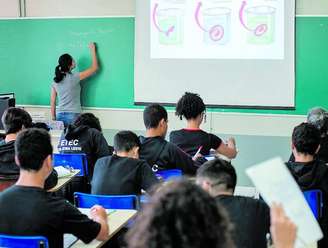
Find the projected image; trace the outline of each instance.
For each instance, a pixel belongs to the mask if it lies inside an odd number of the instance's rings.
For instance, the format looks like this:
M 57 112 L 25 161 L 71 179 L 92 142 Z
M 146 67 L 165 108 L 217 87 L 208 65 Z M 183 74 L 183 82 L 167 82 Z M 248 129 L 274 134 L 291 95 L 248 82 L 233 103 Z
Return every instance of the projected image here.
M 204 43 L 209 44 L 218 44 L 223 45 L 229 42 L 230 37 L 231 21 L 231 9 L 224 7 L 216 7 L 205 9 L 201 12 L 202 2 L 199 2 L 196 9 L 195 14 L 195 21 L 197 25 L 204 33 Z M 200 17 L 202 16 L 203 23 L 201 24 Z
M 155 3 L 153 10 L 152 19 L 154 27 L 158 33 L 158 42 L 162 45 L 181 45 L 183 42 L 184 31 L 183 18 L 183 9 L 179 8 L 171 8 L 159 9 L 159 4 Z
M 187 0 L 152 0 L 150 10 L 151 18 L 151 58 L 177 58 L 216 59 L 284 59 L 284 38 L 285 34 L 284 5 L 284 0 Z
M 276 9 L 272 7 L 268 6 L 260 6 L 252 7 L 245 9 L 248 2 L 243 1 L 240 9 L 239 16 L 240 22 L 244 28 L 248 31 L 248 35 L 247 42 L 255 44 L 270 44 L 274 42 L 274 35 L 275 17 Z M 245 22 L 245 16 L 247 16 L 247 25 Z

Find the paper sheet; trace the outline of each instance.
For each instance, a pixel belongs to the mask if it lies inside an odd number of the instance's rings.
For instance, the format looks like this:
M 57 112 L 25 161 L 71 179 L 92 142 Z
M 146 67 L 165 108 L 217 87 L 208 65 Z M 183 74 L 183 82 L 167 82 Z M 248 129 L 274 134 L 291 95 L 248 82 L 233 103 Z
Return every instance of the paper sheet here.
M 254 166 L 247 169 L 246 172 L 251 179 L 265 201 L 270 205 L 274 202 L 282 204 L 288 217 L 297 225 L 298 230 L 297 237 L 296 248 L 302 248 L 319 240 L 323 237 L 322 232 L 307 203 L 300 189 L 284 163 L 280 158 L 275 158 Z
M 58 178 L 66 177 L 71 175 L 71 171 L 62 166 L 57 166 L 53 168 L 56 170 L 56 171 L 58 175 Z

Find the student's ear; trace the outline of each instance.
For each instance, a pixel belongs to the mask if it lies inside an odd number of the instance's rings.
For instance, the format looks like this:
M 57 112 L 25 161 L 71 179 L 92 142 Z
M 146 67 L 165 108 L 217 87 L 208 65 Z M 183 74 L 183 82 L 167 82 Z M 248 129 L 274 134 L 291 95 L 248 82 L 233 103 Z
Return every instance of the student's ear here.
M 318 147 L 316 150 L 315 154 L 317 154 L 319 151 L 321 147 L 320 143 Z
M 201 188 L 205 190 L 205 191 L 209 193 L 211 189 L 211 183 L 210 182 L 206 180 L 202 180 L 200 184 Z
M 49 171 L 49 176 L 50 174 L 53 169 L 52 160 L 52 156 L 50 155 L 48 155 L 45 160 L 44 163 L 47 170 L 48 173 Z
M 163 119 L 165 118 L 161 119 L 160 124 L 159 122 L 160 126 L 160 127 L 164 127 L 166 123 L 165 119 Z
M 17 156 L 15 156 L 15 161 L 16 165 L 20 167 L 20 162 Z
M 133 158 L 138 159 L 139 159 L 139 147 L 135 146 L 137 147 L 133 147 L 133 151 L 132 149 L 133 153 Z
M 292 151 L 296 148 L 295 147 L 292 141 L 291 143 L 291 147 Z

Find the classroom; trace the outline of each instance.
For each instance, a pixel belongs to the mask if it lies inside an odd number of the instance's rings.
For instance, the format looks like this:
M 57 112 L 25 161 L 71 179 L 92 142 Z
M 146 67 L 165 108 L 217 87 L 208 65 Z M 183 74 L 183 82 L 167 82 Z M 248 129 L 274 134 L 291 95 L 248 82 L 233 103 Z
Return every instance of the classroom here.
M 0 66 L 1 70 L 0 91 L 0 247 L 165 247 L 194 247 L 255 248 L 328 247 L 328 176 L 328 151 L 326 147 L 328 136 L 328 104 L 326 100 L 328 73 L 326 66 L 328 30 L 328 2 L 324 0 L 147 0 L 0 0 Z M 11 208 L 21 212 L 21 223 L 16 225 L 17 215 L 7 216 Z M 54 224 L 57 215 L 63 225 Z M 194 237 L 187 231 L 195 231 Z

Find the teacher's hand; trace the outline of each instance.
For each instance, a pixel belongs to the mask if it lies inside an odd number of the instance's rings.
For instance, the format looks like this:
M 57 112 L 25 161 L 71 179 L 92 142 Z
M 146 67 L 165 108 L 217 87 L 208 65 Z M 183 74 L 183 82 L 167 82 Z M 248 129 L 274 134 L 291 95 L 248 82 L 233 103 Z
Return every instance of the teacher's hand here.
M 91 42 L 90 44 L 89 42 L 89 46 L 90 50 L 95 51 L 96 49 L 96 44 L 93 42 Z

